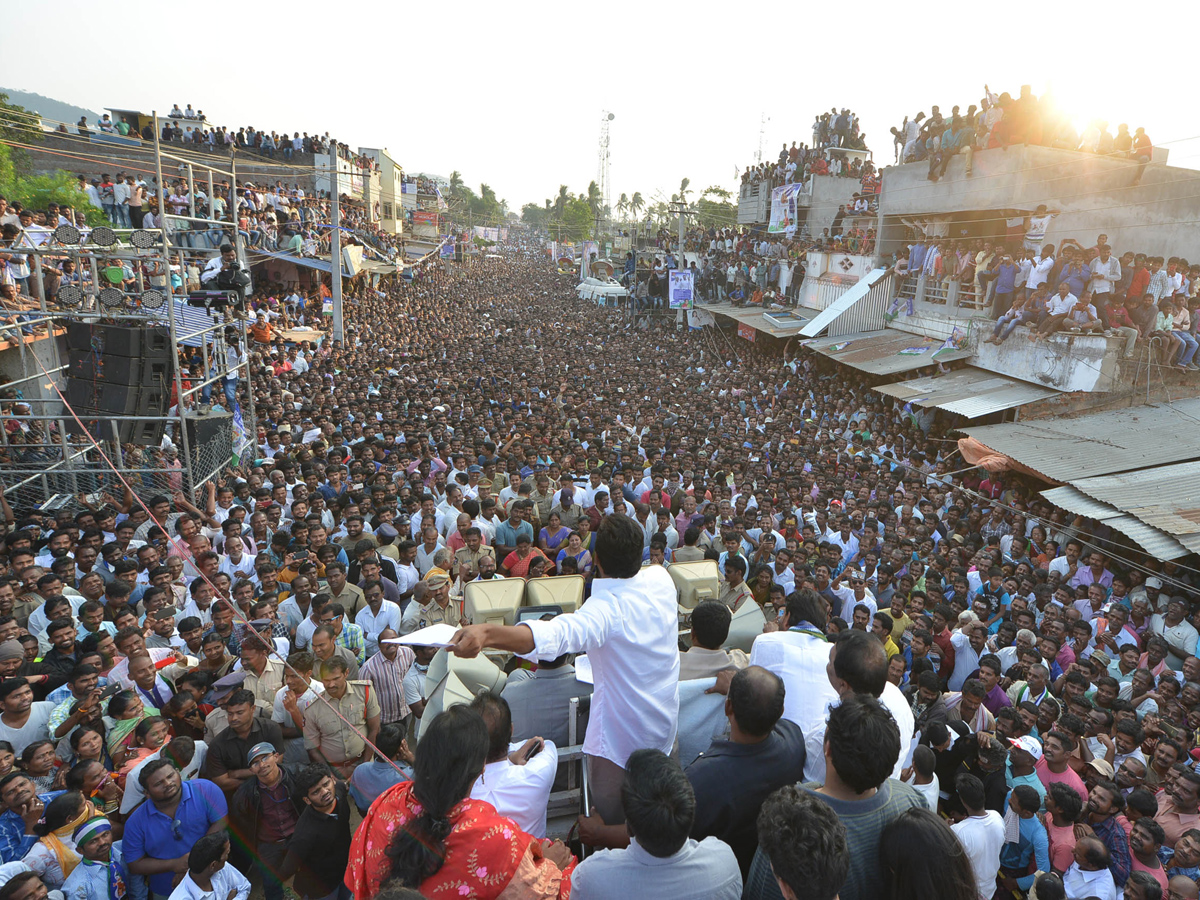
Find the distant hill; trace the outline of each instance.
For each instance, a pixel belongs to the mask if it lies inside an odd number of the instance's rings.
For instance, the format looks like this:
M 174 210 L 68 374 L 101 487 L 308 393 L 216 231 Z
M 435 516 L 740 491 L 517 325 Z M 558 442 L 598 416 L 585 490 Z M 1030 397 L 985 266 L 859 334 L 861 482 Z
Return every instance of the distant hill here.
M 39 112 L 45 120 L 75 124 L 81 116 L 86 116 L 91 124 L 99 121 L 100 113 L 35 93 L 7 88 L 0 88 L 0 92 L 8 94 L 9 102 L 20 105 L 29 110 Z M 51 122 L 45 121 L 46 127 L 51 127 Z

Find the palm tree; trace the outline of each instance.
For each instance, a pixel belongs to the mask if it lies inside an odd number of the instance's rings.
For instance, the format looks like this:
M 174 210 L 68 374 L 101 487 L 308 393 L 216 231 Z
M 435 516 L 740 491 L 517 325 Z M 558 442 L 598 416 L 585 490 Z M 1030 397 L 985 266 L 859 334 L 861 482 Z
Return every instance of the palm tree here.
M 629 203 L 629 207 L 633 212 L 635 217 L 637 217 L 641 209 L 645 208 L 646 204 L 640 192 L 635 192 Z
M 625 193 L 621 193 L 617 202 L 616 207 L 619 216 L 623 218 L 625 210 L 629 207 L 629 199 Z
M 568 189 L 566 185 L 560 185 L 558 193 L 553 205 L 556 216 L 560 218 L 563 214 L 570 197 Z
M 452 197 L 457 196 L 464 183 L 461 173 L 457 170 L 453 170 L 449 177 L 449 192 Z
M 690 182 L 690 178 L 684 177 L 681 181 L 679 196 L 679 200 L 686 203 L 688 194 L 693 193 L 689 188 Z
M 603 199 L 599 188 L 597 182 L 593 180 L 589 184 L 587 190 L 586 201 L 594 217 L 599 209 Z

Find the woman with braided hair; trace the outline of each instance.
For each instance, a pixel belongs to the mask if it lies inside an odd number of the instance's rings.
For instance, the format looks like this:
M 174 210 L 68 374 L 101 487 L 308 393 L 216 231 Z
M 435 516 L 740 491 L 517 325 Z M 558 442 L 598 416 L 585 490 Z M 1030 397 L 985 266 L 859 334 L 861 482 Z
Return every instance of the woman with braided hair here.
M 469 896 L 485 900 L 556 900 L 568 897 L 575 859 L 560 841 L 541 841 L 524 832 L 509 819 L 499 815 L 491 804 L 469 798 L 472 786 L 484 770 L 489 734 L 480 714 L 466 706 L 455 706 L 436 717 L 416 748 L 413 780 L 387 789 L 372 805 L 353 839 L 346 882 L 358 900 L 377 897 L 383 884 L 419 889 L 423 896 Z

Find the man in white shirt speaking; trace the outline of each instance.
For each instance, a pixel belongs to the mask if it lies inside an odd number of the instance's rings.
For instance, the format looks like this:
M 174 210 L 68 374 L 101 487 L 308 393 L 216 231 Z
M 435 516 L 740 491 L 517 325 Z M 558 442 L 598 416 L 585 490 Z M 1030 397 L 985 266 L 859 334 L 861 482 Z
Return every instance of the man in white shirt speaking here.
M 636 749 L 651 748 L 670 754 L 675 741 L 679 707 L 679 673 L 677 593 L 670 575 L 660 566 L 641 567 L 643 536 L 640 526 L 627 516 L 606 516 L 598 529 L 594 555 L 597 576 L 589 601 L 573 613 L 545 621 L 529 621 L 516 626 L 468 625 L 453 638 L 453 651 L 459 656 L 474 657 L 486 647 L 514 652 L 533 660 L 553 660 L 566 653 L 587 653 L 593 669 L 595 687 L 583 749 L 587 759 L 592 804 L 607 825 L 625 823 L 620 794 L 626 760 Z

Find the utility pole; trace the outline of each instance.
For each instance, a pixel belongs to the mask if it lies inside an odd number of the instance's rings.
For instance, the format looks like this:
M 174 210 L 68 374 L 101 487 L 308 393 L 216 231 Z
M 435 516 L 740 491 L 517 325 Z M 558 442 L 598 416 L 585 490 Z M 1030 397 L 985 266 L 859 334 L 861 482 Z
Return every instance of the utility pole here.
M 339 175 L 336 150 L 331 147 L 330 157 L 333 162 L 333 170 L 331 178 L 331 286 L 333 313 L 333 339 L 344 344 L 342 286 L 342 271 L 340 249 Z
M 686 202 L 681 200 L 678 206 L 678 255 L 677 262 L 682 262 L 684 249 L 685 215 L 687 207 Z

